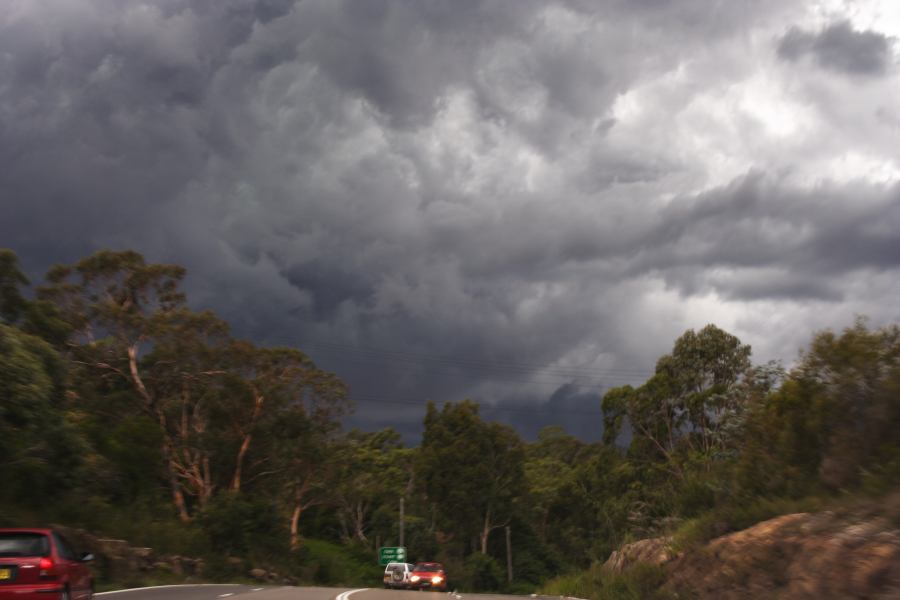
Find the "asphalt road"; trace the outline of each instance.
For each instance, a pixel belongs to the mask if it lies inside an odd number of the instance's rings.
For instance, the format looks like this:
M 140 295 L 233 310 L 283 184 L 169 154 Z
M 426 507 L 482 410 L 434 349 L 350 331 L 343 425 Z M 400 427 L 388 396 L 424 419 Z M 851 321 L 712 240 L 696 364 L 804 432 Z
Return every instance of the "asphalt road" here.
M 400 590 L 387 590 L 379 588 L 358 589 L 278 586 L 252 586 L 224 584 L 220 585 L 197 585 L 163 586 L 106 592 L 94 595 L 100 600 L 522 600 L 522 596 L 509 596 L 482 594 L 460 594 L 436 592 L 423 592 Z

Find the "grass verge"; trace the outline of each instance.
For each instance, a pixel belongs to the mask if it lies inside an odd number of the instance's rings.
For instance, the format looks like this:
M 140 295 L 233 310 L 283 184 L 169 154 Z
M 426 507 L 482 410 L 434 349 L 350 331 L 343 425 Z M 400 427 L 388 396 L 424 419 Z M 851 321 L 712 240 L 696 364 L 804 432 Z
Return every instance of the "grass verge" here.
M 586 571 L 562 576 L 551 580 L 542 587 L 540 593 L 546 595 L 567 596 L 592 600 L 669 600 L 674 597 L 660 589 L 667 579 L 663 567 L 639 563 L 622 573 L 613 573 L 603 570 L 600 564 L 596 564 Z

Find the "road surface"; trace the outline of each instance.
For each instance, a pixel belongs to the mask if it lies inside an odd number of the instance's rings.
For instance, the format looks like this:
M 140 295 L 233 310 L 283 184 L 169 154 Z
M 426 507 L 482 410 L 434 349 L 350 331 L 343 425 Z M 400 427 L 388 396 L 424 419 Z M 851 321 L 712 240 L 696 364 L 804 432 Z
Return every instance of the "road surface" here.
M 96 594 L 97 600 L 523 600 L 522 596 L 510 596 L 483 594 L 461 594 L 425 591 L 387 590 L 379 588 L 355 589 L 341 588 L 271 586 L 258 586 L 223 584 L 163 586 L 106 592 Z

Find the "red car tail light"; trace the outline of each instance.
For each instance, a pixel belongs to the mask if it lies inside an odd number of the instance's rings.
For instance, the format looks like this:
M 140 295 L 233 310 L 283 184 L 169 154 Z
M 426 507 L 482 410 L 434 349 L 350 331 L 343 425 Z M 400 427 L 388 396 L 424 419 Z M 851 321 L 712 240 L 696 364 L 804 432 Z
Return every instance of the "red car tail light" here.
M 48 557 L 42 557 L 39 562 L 39 574 L 40 578 L 52 578 L 56 576 L 54 563 L 52 559 Z

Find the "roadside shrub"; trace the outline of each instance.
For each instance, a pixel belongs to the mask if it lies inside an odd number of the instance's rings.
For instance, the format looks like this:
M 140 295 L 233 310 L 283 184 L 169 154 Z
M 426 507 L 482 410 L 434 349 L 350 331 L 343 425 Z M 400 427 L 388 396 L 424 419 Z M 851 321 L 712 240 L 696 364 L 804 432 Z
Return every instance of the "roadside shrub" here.
M 683 522 L 675 531 L 673 535 L 675 549 L 682 550 L 697 547 L 716 537 L 732 532 L 748 528 L 758 523 L 781 515 L 802 512 L 813 512 L 821 509 L 827 504 L 827 500 L 819 497 L 810 497 L 801 499 L 771 498 L 758 498 L 746 503 L 736 503 L 720 506 L 695 518 Z
M 218 556 L 233 556 L 248 557 L 256 561 L 266 561 L 276 558 L 283 558 L 288 552 L 288 531 L 276 506 L 262 499 L 251 499 L 241 494 L 226 493 L 216 496 L 200 515 L 198 521 L 209 541 L 210 548 L 215 549 L 214 554 Z
M 586 571 L 557 578 L 547 583 L 539 593 L 546 595 L 569 596 L 594 600 L 668 600 L 674 596 L 660 589 L 666 581 L 665 571 L 662 567 L 639 563 L 622 573 L 618 574 L 604 571 L 598 562 Z
M 365 549 L 362 545 L 347 546 L 316 539 L 304 539 L 300 548 L 294 555 L 294 572 L 305 583 L 336 586 L 364 586 L 373 587 L 380 586 L 383 568 L 377 564 L 374 551 Z
M 465 562 L 465 573 L 464 578 L 465 588 L 472 591 L 495 591 L 501 589 L 505 581 L 504 573 L 500 566 L 494 558 L 488 555 L 479 553 L 474 553 L 467 558 Z

